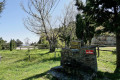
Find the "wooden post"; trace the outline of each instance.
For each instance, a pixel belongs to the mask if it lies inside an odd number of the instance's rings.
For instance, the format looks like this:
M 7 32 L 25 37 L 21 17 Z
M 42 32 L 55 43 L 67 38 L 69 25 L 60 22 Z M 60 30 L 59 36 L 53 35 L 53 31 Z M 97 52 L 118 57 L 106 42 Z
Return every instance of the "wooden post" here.
M 34 49 L 35 51 L 35 47 L 34 45 Z
M 55 55 L 54 56 L 56 60 L 56 50 L 55 52 Z
M 21 51 L 21 47 L 20 45 L 20 49 Z
M 28 55 L 29 58 L 29 62 L 30 60 L 30 53 L 29 56 Z
M 100 56 L 99 49 L 99 44 L 97 47 L 98 47 L 97 51 L 98 49 L 98 58 Z
M 28 48 L 28 56 L 30 62 L 30 50 Z
M 28 45 L 28 50 L 30 50 L 29 47 Z

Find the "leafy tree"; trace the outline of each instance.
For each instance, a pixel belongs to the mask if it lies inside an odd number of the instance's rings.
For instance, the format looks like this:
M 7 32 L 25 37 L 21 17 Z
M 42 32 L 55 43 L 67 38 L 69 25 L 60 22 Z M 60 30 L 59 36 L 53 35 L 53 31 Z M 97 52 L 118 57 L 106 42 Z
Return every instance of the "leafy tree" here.
M 36 42 L 33 42 L 29 45 L 34 46 L 38 45 L 37 44 Z
M 13 49 L 16 49 L 16 42 L 13 38 L 12 42 L 13 40 Z
M 79 0 L 76 0 L 76 4 L 78 7 L 78 9 L 83 11 L 83 13 L 87 13 L 87 15 L 91 17 L 94 22 L 95 22 L 97 26 L 100 26 L 101 25 L 105 27 L 100 31 L 103 32 L 107 32 L 111 33 L 111 32 L 115 34 L 116 34 L 116 42 L 117 56 L 117 60 L 116 65 L 117 63 L 116 71 L 119 71 L 120 69 L 120 0 L 87 0 L 86 5 L 82 5 L 84 4 Z
M 22 45 L 24 43 L 18 39 L 16 41 L 16 46 L 18 47 Z
M 47 38 L 44 33 L 41 37 L 41 44 L 47 45 L 48 47 L 49 43 L 47 40 Z
M 70 35 L 60 34 L 59 37 L 61 41 L 65 41 L 65 46 L 68 46 L 69 48 L 70 39 Z
M 0 14 L 2 12 L 4 7 L 5 1 L 5 0 L 1 1 L 0 2 Z
M 7 41 L 3 40 L 1 36 L 0 41 L 0 50 L 4 50 L 5 48 L 6 43 L 7 45 Z
M 0 51 L 2 49 L 3 41 L 2 37 L 1 39 L 0 37 Z
M 0 51 L 2 48 L 2 44 L 0 42 Z
M 1 1 L 0 2 L 0 13 L 3 11 L 5 0 Z M 0 38 L 0 49 L 1 51 L 2 47 L 3 44 L 1 40 L 3 38 Z

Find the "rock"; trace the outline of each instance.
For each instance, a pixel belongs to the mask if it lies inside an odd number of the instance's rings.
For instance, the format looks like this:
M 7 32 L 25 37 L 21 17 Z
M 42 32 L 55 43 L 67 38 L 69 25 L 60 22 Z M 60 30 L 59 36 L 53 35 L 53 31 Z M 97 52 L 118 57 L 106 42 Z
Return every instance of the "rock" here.
M 54 77 L 55 77 L 59 80 L 92 80 L 96 75 L 96 73 L 90 74 L 86 73 L 82 71 L 79 72 L 79 76 L 77 76 L 74 74 L 70 74 L 66 73 L 63 67 L 61 66 L 57 66 L 59 67 L 55 67 L 48 71 L 48 74 L 50 74 Z

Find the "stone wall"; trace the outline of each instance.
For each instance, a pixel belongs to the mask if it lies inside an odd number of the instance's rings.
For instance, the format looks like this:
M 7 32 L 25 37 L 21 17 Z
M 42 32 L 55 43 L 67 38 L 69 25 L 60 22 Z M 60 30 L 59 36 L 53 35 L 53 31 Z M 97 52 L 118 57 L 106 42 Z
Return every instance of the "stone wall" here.
M 94 44 L 107 45 L 116 45 L 116 40 L 115 36 L 97 36 L 99 37 L 94 37 L 92 40 L 91 44 L 94 45 Z
M 96 51 L 96 47 L 92 46 L 89 47 L 82 47 L 79 49 L 66 49 L 66 48 L 62 50 L 61 55 L 61 66 L 63 66 L 63 69 L 64 67 L 66 73 L 72 74 L 76 75 L 80 77 L 84 77 L 85 79 L 86 75 L 86 74 L 90 76 L 90 75 L 94 75 L 92 74 L 97 72 L 97 64 Z M 86 54 L 86 50 L 90 50 L 93 51 L 93 54 Z

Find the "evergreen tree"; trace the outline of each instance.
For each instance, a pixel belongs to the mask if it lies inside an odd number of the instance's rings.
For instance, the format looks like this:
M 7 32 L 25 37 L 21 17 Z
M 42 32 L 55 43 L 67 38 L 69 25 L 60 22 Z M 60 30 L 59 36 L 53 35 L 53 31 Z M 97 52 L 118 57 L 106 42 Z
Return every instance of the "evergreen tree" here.
M 82 15 L 80 14 L 79 13 L 76 17 L 76 35 L 79 40 L 83 40 L 84 38 L 83 34 L 84 36 L 84 29 L 85 25 L 82 19 Z
M 4 39 L 0 38 L 0 50 L 2 50 L 3 40 Z
M 2 48 L 2 44 L 0 42 L 0 51 Z
M 0 50 L 6 49 L 5 48 L 4 44 L 5 46 L 7 43 L 7 41 L 3 40 L 1 36 L 0 41 Z
M 91 40 L 94 36 L 95 31 L 95 27 L 90 25 L 91 24 L 92 24 L 89 17 L 87 17 L 84 13 L 83 15 L 79 14 L 76 16 L 76 35 L 79 40 L 83 40 L 86 45 L 89 40 L 89 46 L 91 44 Z
M 117 54 L 117 58 L 116 65 L 117 63 L 116 71 L 120 71 L 120 0 L 87 0 L 86 5 L 82 5 L 84 4 L 80 1 L 78 0 L 76 0 L 76 4 L 78 7 L 78 9 L 83 11 L 83 13 L 87 13 L 87 16 L 90 16 L 94 22 L 95 22 L 97 26 L 100 26 L 101 25 L 105 27 L 100 31 L 103 32 L 108 32 L 112 33 L 111 32 L 116 34 L 116 44 Z
M 13 40 L 11 40 L 10 43 L 10 51 L 14 50 L 13 49 Z

